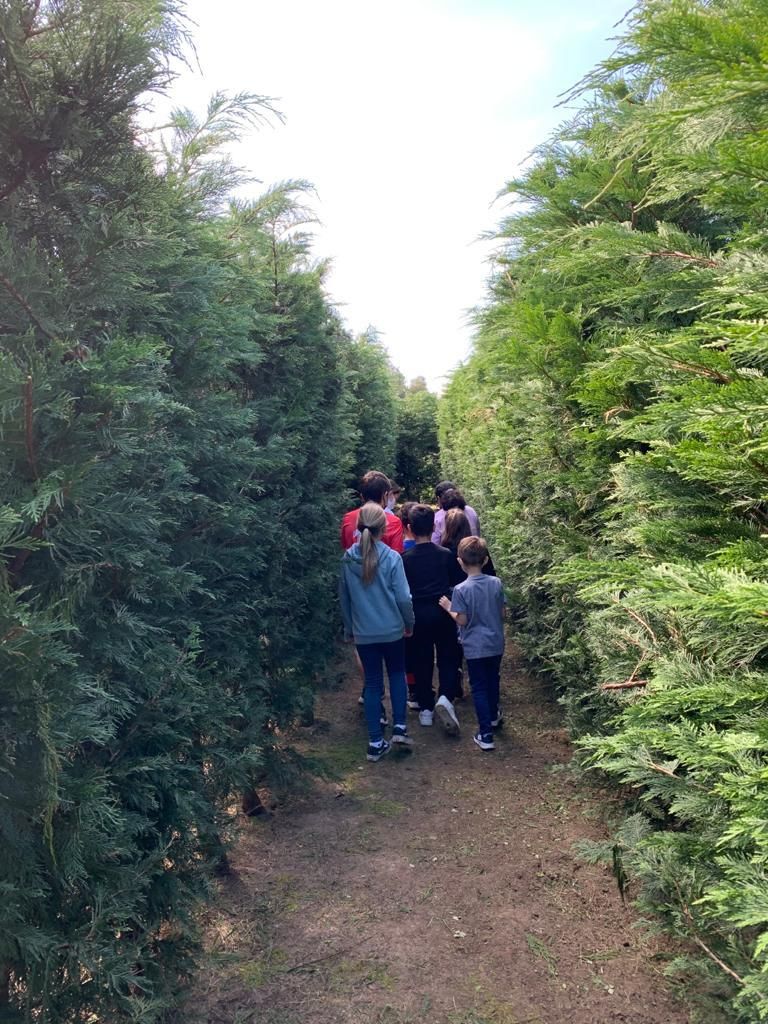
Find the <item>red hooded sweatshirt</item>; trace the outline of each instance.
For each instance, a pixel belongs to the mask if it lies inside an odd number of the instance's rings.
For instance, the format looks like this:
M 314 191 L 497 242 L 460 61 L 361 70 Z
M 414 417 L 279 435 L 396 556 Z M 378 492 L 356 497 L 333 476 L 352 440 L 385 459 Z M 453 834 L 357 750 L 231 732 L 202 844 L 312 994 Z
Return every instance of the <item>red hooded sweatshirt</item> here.
M 381 540 L 392 549 L 401 554 L 403 553 L 403 528 L 399 517 L 387 512 L 385 530 Z M 340 538 L 342 549 L 346 551 L 360 539 L 357 530 L 357 522 L 360 510 L 356 508 L 347 513 L 342 519 Z

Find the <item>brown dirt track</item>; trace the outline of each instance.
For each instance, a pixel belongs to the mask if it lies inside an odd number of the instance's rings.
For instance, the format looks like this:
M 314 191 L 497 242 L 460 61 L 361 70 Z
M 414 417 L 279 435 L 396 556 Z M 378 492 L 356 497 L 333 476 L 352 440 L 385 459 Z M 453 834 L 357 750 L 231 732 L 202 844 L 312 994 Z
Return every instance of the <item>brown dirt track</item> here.
M 474 719 L 470 700 L 456 706 L 464 729 L 459 740 L 447 739 L 437 727 L 422 730 L 412 712 L 410 726 L 417 744 L 412 755 L 391 755 L 374 765 L 366 763 L 363 716 L 356 702 L 359 686 L 351 661 L 342 688 L 321 696 L 315 726 L 301 731 L 300 748 L 325 762 L 336 779 L 314 783 L 310 792 L 281 806 L 271 820 L 249 820 L 232 858 L 233 876 L 222 883 L 219 900 L 208 916 L 209 957 L 178 1019 L 186 1024 L 616 1024 L 683 1024 L 690 1019 L 663 979 L 664 950 L 635 924 L 633 911 L 623 906 L 610 872 L 581 863 L 570 848 L 576 840 L 604 838 L 602 796 L 564 768 L 572 754 L 555 709 L 537 684 L 507 663 L 503 685 L 507 725 L 493 753 L 481 753 L 471 741 Z

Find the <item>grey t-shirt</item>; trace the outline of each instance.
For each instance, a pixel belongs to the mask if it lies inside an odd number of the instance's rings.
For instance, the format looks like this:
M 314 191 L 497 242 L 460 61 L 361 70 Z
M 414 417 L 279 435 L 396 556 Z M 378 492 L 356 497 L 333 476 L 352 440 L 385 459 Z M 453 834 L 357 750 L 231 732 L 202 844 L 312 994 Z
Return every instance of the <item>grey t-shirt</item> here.
M 470 576 L 454 588 L 451 599 L 451 611 L 467 615 L 467 624 L 460 628 L 459 632 L 466 659 L 483 658 L 502 654 L 504 650 L 503 610 L 505 598 L 501 581 L 496 577 L 480 574 Z

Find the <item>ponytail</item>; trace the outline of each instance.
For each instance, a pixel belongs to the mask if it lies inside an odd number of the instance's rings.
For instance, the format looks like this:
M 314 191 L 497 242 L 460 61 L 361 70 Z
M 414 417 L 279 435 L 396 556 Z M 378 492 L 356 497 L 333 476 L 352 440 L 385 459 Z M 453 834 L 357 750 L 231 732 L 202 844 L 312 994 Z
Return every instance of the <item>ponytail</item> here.
M 386 524 L 386 516 L 381 506 L 369 501 L 360 510 L 357 527 L 360 534 L 360 549 L 363 569 L 362 576 L 364 584 L 369 585 L 375 577 L 378 566 L 378 558 L 375 543 L 383 534 Z
M 363 574 L 363 582 L 367 585 L 371 583 L 375 576 L 378 565 L 378 557 L 376 552 L 374 535 L 369 527 L 363 527 L 361 534 L 360 547 L 360 551 L 362 556 Z

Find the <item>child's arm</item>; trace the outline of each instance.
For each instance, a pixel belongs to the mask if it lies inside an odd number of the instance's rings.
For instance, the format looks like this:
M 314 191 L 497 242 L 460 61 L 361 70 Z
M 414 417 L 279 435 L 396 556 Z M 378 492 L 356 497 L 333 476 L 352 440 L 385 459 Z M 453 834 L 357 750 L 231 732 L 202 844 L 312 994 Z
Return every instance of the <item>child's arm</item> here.
M 392 584 L 397 604 L 403 619 L 405 636 L 412 636 L 415 618 L 410 590 L 404 568 L 402 559 L 398 558 L 394 563 L 392 578 Z
M 439 599 L 440 607 L 450 615 L 459 626 L 466 626 L 468 619 L 466 614 L 462 612 L 456 612 L 452 610 L 450 598 L 444 596 Z

